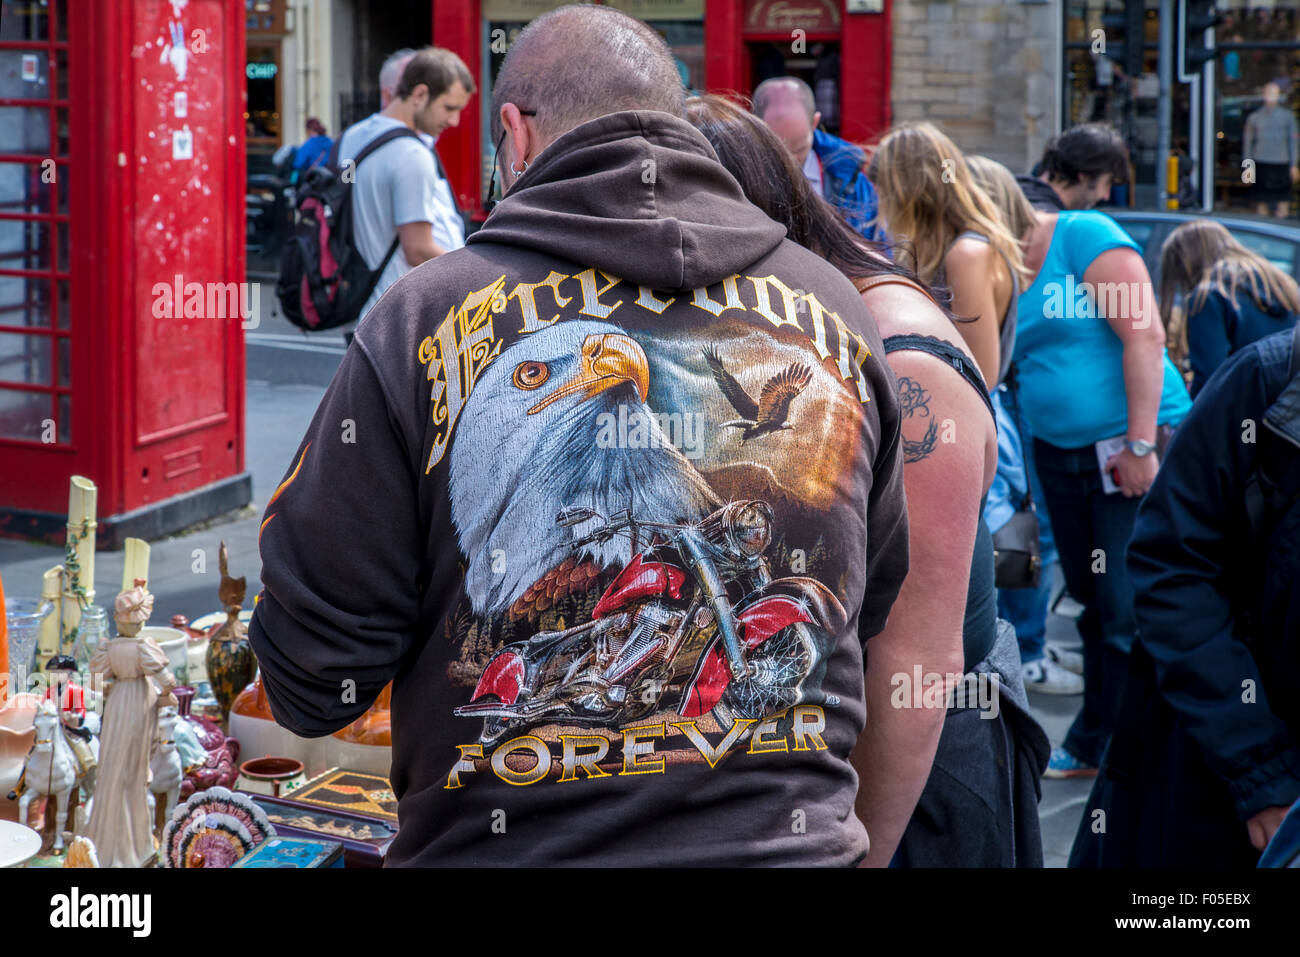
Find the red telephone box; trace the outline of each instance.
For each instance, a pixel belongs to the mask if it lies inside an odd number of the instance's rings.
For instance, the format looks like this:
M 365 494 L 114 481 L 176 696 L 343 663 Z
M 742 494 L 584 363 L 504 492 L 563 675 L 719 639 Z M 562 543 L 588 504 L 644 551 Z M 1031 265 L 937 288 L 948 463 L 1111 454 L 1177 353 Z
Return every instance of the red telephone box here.
M 113 548 L 128 534 L 151 539 L 250 502 L 252 481 L 244 466 L 244 323 L 253 324 L 260 290 L 244 284 L 244 4 L 238 0 L 35 0 L 5 6 L 0 28 L 0 533 L 58 540 L 63 533 L 70 475 L 88 476 L 99 486 L 99 546 Z

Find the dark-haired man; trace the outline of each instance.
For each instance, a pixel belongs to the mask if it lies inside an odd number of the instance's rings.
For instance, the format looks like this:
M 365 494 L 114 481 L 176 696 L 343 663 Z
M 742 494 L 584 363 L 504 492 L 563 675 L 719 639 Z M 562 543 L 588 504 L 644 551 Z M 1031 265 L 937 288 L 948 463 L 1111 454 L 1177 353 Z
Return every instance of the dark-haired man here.
M 1115 183 L 1127 183 L 1129 179 L 1129 154 L 1124 141 L 1113 127 L 1100 123 L 1089 123 L 1072 127 L 1049 140 L 1042 158 L 1031 173 L 1018 176 L 1017 181 L 1026 197 L 1035 208 L 1046 212 L 1092 209 L 1108 197 Z
M 436 226 L 447 215 L 439 194 L 440 179 L 432 153 L 416 134 L 435 136 L 456 124 L 476 89 L 467 67 L 453 52 L 429 47 L 409 56 L 390 102 L 379 112 L 351 126 L 342 134 L 338 147 L 338 162 L 354 159 L 364 147 L 386 134 L 404 127 L 413 133 L 389 141 L 356 166 L 352 197 L 355 243 L 371 269 L 384 268 L 371 296 L 363 308 L 359 324 L 390 285 L 416 265 L 449 251 L 445 232 L 441 244 Z
M 326 736 L 356 720 L 392 681 L 392 782 L 402 826 L 387 852 L 386 865 L 853 865 L 867 857 L 867 832 L 853 811 L 858 781 L 848 756 L 865 723 L 864 642 L 881 632 L 908 568 L 898 397 L 877 329 L 852 283 L 750 203 L 707 141 L 685 118 L 685 93 L 670 49 L 653 29 L 610 6 L 565 6 L 534 19 L 513 43 L 493 86 L 492 131 L 505 196 L 463 249 L 415 268 L 390 289 L 359 329 L 267 513 L 260 540 L 264 589 L 249 629 L 275 719 L 302 736 Z

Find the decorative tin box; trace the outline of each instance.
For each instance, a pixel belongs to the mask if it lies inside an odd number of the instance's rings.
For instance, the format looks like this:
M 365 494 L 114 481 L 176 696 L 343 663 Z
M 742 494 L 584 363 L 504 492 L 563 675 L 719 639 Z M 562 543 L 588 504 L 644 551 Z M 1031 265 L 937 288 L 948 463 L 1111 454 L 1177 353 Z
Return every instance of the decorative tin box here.
M 234 864 L 235 868 L 344 868 L 343 845 L 337 841 L 276 837 L 265 841 Z

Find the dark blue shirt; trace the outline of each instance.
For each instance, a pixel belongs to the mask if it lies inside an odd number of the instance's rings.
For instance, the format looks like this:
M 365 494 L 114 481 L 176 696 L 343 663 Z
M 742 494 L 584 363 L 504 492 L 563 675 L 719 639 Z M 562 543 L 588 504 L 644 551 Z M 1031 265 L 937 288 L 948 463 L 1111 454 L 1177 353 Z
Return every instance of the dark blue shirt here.
M 1247 290 L 1239 289 L 1235 302 L 1211 288 L 1200 309 L 1187 316 L 1189 359 L 1193 375 L 1191 393 L 1194 398 L 1218 368 L 1228 357 L 1248 345 L 1271 334 L 1290 329 L 1298 318 L 1276 303 L 1268 303 L 1268 309 L 1261 309 Z M 1188 299 L 1195 302 L 1195 291 Z

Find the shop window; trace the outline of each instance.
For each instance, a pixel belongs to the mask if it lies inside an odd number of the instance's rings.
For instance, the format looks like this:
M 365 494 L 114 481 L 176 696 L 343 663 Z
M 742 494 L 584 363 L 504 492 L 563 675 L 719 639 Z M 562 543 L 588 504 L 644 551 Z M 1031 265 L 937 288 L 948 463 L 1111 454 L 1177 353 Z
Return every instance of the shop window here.
M 280 67 L 278 46 L 248 46 L 245 69 L 247 90 L 246 136 L 249 146 L 268 145 L 275 149 L 280 143 Z
M 1066 36 L 1063 77 L 1063 127 L 1089 122 L 1106 122 L 1119 130 L 1128 147 L 1136 179 L 1139 206 L 1155 207 L 1159 134 L 1158 122 L 1159 82 L 1159 0 L 1068 0 L 1064 7 Z M 1187 85 L 1174 83 L 1170 147 L 1183 158 L 1179 173 L 1186 173 L 1191 149 L 1189 121 L 1190 97 Z
M 525 0 L 486 0 L 483 4 L 484 21 L 483 28 L 484 74 L 479 80 L 482 135 L 482 151 L 481 183 L 485 186 L 490 181 L 496 144 L 492 138 L 490 108 L 493 84 L 510 46 L 529 21 L 517 17 L 520 12 L 540 13 L 544 4 L 530 3 Z M 703 91 L 705 69 L 703 3 L 699 3 L 700 15 L 698 19 L 663 20 L 654 18 L 651 4 L 626 1 L 607 3 L 611 6 L 619 7 L 643 19 L 664 38 L 676 62 L 683 84 L 689 92 Z M 679 8 L 690 4 L 675 4 Z
M 1272 82 L 1280 87 L 1280 105 L 1300 117 L 1300 12 L 1293 7 L 1263 7 L 1258 4 L 1238 1 L 1219 3 L 1225 18 L 1216 31 L 1216 42 L 1225 49 L 1218 59 L 1216 118 L 1216 192 L 1218 204 L 1224 208 L 1246 210 L 1254 208 L 1251 183 L 1243 182 L 1244 133 L 1247 117 L 1263 105 L 1263 85 Z M 1288 259 L 1284 267 L 1289 271 L 1293 266 Z M 1270 46 L 1251 48 L 1251 44 L 1266 44 Z M 1238 44 L 1246 45 L 1245 49 L 1233 49 Z

